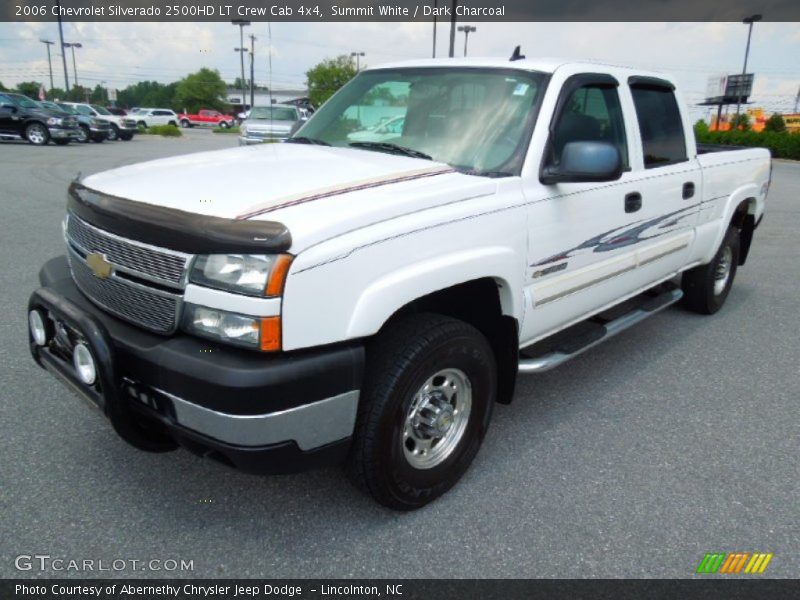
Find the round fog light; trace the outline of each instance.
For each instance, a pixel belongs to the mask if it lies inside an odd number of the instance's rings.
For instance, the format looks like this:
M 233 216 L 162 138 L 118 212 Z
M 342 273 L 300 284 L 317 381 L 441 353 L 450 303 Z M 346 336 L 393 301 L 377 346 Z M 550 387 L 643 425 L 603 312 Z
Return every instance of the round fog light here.
M 47 332 L 41 312 L 37 310 L 31 310 L 29 313 L 29 326 L 34 342 L 39 346 L 44 346 L 47 341 Z
M 96 370 L 95 361 L 88 347 L 83 343 L 78 343 L 75 347 L 73 353 L 73 363 L 79 379 L 86 385 L 93 385 L 96 380 Z

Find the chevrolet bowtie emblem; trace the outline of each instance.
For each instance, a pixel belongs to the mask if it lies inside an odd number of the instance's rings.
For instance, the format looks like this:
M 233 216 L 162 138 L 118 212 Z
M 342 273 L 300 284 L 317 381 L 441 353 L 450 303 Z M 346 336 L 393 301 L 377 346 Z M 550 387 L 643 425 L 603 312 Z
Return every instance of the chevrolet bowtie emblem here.
M 91 253 L 86 256 L 86 263 L 96 277 L 103 279 L 108 278 L 112 272 L 112 264 L 106 259 L 105 255 L 98 253 Z

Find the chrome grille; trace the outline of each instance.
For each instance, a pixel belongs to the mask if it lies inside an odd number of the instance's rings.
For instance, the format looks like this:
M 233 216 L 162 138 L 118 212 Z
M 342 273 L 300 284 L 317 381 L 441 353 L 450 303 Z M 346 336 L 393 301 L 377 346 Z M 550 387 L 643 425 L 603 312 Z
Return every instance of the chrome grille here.
M 67 226 L 67 235 L 71 242 L 87 253 L 96 252 L 104 254 L 111 263 L 140 273 L 146 278 L 153 279 L 172 284 L 181 284 L 188 257 L 182 254 L 164 252 L 114 236 L 90 225 L 73 215 L 69 215 Z
M 114 275 L 104 279 L 97 278 L 85 263 L 82 257 L 71 248 L 68 248 L 68 257 L 73 279 L 80 290 L 91 300 L 109 312 L 149 330 L 159 333 L 171 333 L 176 327 L 181 296 L 153 289 L 121 279 Z

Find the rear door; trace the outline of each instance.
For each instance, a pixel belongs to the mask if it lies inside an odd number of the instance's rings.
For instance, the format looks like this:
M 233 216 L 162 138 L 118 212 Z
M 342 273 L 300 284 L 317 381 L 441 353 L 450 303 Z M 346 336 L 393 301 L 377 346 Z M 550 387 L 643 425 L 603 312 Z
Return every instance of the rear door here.
M 3 94 L 0 94 L 0 132 L 9 133 L 18 133 L 17 129 L 19 128 L 18 124 L 17 113 L 18 110 L 12 100 L 7 96 Z
M 701 170 L 695 155 L 695 149 L 689 147 L 685 130 L 688 120 L 676 95 L 675 87 L 667 80 L 635 76 L 628 79 L 628 87 L 635 113 L 636 142 L 640 149 L 632 167 L 640 176 L 644 219 L 626 233 L 637 246 L 638 283 L 644 285 L 671 275 L 686 264 L 694 236 L 702 196 Z

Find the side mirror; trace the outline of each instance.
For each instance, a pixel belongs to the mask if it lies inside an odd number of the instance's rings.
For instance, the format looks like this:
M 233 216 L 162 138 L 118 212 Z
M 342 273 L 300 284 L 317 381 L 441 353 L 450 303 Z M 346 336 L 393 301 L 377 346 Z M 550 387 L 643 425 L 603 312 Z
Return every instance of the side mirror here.
M 606 142 L 577 141 L 566 143 L 562 151 L 560 164 L 544 167 L 540 174 L 540 181 L 546 185 L 571 182 L 601 182 L 617 180 L 622 174 L 622 162 L 620 152 L 616 146 Z

